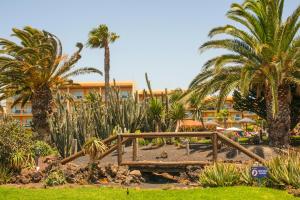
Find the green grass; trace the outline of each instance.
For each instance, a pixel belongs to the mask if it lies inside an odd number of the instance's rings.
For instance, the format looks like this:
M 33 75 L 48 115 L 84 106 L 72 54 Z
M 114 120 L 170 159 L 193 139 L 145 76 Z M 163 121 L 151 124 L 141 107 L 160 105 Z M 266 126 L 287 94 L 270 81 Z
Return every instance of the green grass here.
M 200 189 L 202 188 L 197 189 L 167 190 L 155 190 L 129 189 L 129 195 L 126 194 L 126 189 L 86 187 L 72 188 L 61 188 L 39 189 L 24 189 L 8 187 L 0 187 L 0 200 L 38 200 L 43 199 L 52 200 L 76 200 L 80 199 L 95 200 L 126 200 L 140 199 L 151 200 L 179 200 L 183 199 L 194 200 L 218 200 L 216 199 L 228 200 L 296 200 L 300 198 L 296 198 L 284 191 L 277 190 L 266 188 L 245 187 L 241 186 L 237 187 L 217 188 Z

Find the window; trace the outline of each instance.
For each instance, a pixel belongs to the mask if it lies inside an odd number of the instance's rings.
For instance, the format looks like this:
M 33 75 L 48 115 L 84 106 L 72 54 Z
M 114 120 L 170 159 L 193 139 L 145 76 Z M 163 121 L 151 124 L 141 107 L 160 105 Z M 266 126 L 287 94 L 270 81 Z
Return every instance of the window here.
M 12 113 L 19 114 L 21 113 L 21 109 L 20 106 L 17 105 L 12 108 Z
M 237 121 L 241 120 L 241 115 L 239 114 L 235 114 L 234 116 L 234 120 Z
M 232 104 L 228 103 L 225 103 L 224 106 L 225 109 L 231 109 L 232 108 Z
M 120 97 L 123 98 L 128 98 L 129 96 L 129 91 L 120 91 Z
M 30 127 L 32 122 L 32 119 L 25 119 L 24 122 L 23 126 L 24 125 L 26 127 Z
M 32 111 L 32 110 L 31 106 L 26 106 L 25 108 L 24 106 L 23 113 L 27 114 L 25 113 L 31 113 Z
M 72 92 L 73 96 L 77 99 L 82 99 L 83 97 L 83 91 L 74 91 L 76 92 Z

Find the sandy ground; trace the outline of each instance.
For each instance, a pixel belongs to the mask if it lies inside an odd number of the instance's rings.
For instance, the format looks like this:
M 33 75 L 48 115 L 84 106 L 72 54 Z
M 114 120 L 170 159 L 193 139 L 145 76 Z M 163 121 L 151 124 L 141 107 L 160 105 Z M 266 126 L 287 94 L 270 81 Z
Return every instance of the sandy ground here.
M 140 147 L 138 151 L 138 161 L 205 161 L 212 160 L 212 145 L 205 145 L 195 144 L 190 146 L 190 153 L 188 156 L 185 148 L 179 148 L 174 145 L 167 145 L 157 148 L 149 146 L 144 147 Z M 218 155 L 218 160 L 223 161 L 247 161 L 252 159 L 243 153 L 237 151 L 237 150 L 226 147 L 224 147 L 219 150 Z M 271 147 L 262 145 L 245 145 L 246 148 L 262 157 L 267 160 L 276 155 L 275 151 Z M 117 152 L 115 151 L 110 154 L 101 160 L 101 165 L 113 164 L 117 164 Z M 132 161 L 132 146 L 124 147 L 123 161 Z M 89 156 L 85 156 L 72 161 L 76 164 L 82 166 L 86 166 L 89 160 Z M 167 158 L 161 158 L 162 152 L 166 152 L 168 156 Z

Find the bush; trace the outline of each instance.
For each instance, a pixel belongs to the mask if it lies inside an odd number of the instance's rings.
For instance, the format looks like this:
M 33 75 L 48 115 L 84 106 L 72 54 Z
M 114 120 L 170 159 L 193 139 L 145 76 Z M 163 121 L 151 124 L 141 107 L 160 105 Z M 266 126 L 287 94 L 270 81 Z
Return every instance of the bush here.
M 300 145 L 300 136 L 291 136 L 290 139 L 291 145 L 298 146 L 296 145 Z
M 44 182 L 45 184 L 45 185 L 49 186 L 53 186 L 62 185 L 66 183 L 66 180 L 64 174 L 61 170 L 56 170 L 58 171 L 51 171 L 47 177 Z
M 19 172 L 23 166 L 24 167 L 28 166 L 32 161 L 32 156 L 31 152 L 32 146 L 32 133 L 24 128 L 18 121 L 13 119 L 9 117 L 2 120 L 0 120 L 0 166 Z
M 269 177 L 269 183 L 271 186 L 282 187 L 291 186 L 295 188 L 300 188 L 300 158 L 298 153 L 290 153 L 292 154 L 276 157 L 274 158 L 267 163 L 267 166 L 269 169 L 268 173 Z
M 6 184 L 11 180 L 12 174 L 9 169 L 4 167 L 0 167 L 0 185 L 2 184 Z
M 54 154 L 55 152 L 48 143 L 47 143 L 43 141 L 36 141 L 34 145 L 32 150 L 34 155 L 37 156 L 42 156 L 42 157 Z
M 235 165 L 231 164 L 222 163 L 218 163 L 213 165 L 205 167 L 201 172 L 199 176 L 199 181 L 202 186 L 207 187 L 217 187 L 232 186 L 237 185 L 240 181 L 240 173 L 238 169 Z

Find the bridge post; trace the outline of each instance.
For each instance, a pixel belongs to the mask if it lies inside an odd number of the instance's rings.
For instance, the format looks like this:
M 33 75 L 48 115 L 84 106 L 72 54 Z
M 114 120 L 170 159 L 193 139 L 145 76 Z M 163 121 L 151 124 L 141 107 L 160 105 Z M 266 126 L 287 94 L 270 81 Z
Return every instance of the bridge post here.
M 133 138 L 132 141 L 133 147 L 133 151 L 132 160 L 135 161 L 137 160 L 138 149 L 138 145 L 137 138 Z
M 122 137 L 123 136 L 119 135 L 117 137 L 118 153 L 118 165 L 120 166 L 122 163 L 122 153 L 123 155 L 122 146 Z
M 218 137 L 217 133 L 213 133 L 212 135 L 212 139 L 213 153 L 213 162 L 217 163 L 215 162 L 217 162 L 218 150 L 218 144 L 217 139 L 218 141 Z

